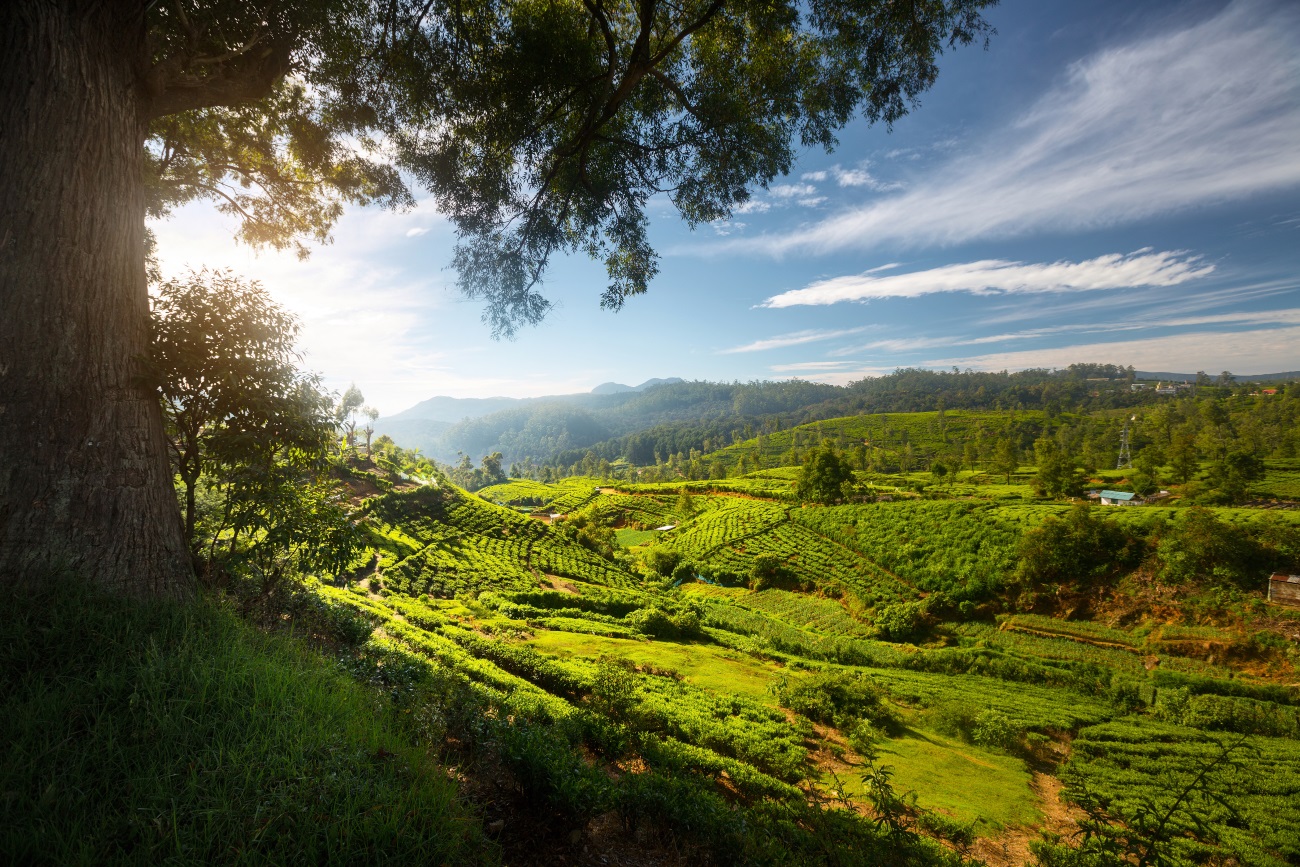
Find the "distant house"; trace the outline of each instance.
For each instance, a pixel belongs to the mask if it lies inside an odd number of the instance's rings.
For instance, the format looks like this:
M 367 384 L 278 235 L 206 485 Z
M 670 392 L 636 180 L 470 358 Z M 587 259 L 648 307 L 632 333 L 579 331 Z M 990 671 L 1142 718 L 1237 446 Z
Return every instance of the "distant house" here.
M 674 524 L 668 524 L 654 529 L 658 532 L 666 532 L 675 529 L 676 525 Z
M 1102 505 L 1139 505 L 1141 501 L 1139 499 L 1135 499 L 1136 495 L 1130 492 L 1123 492 L 1108 490 L 1102 490 L 1099 495 Z
M 1171 395 L 1177 392 L 1176 386 L 1172 384 L 1167 384 L 1162 382 L 1156 386 L 1155 393 L 1158 395 Z
M 1148 390 L 1152 387 L 1147 383 L 1132 383 L 1130 386 L 1130 391 L 1135 392 Z
M 1270 576 L 1269 585 L 1268 600 L 1277 604 L 1300 607 L 1300 575 L 1287 575 L 1278 573 Z
M 1276 388 L 1266 388 L 1262 390 L 1262 395 L 1277 395 L 1280 391 Z

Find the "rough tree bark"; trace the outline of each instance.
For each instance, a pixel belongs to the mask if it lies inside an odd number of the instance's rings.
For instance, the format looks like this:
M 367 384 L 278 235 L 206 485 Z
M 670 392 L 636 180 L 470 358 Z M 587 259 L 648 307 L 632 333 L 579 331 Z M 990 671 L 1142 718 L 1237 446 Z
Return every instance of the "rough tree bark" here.
M 169 469 L 158 398 L 139 380 L 140 364 L 148 349 L 148 306 L 143 254 L 144 211 L 141 168 L 149 101 L 143 82 L 147 66 L 143 1 L 126 0 L 3 0 L 0 4 L 0 581 L 38 580 L 57 572 L 79 574 L 108 589 L 139 595 L 184 597 L 193 593 L 193 575 Z

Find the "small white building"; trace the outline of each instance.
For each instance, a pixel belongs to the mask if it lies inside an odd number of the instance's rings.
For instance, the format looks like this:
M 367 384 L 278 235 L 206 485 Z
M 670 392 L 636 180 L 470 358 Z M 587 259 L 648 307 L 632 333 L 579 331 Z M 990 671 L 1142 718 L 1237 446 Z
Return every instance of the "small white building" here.
M 1124 492 L 1108 490 L 1102 490 L 1099 495 L 1102 505 L 1138 505 L 1141 501 L 1136 499 L 1136 494 L 1129 492 Z

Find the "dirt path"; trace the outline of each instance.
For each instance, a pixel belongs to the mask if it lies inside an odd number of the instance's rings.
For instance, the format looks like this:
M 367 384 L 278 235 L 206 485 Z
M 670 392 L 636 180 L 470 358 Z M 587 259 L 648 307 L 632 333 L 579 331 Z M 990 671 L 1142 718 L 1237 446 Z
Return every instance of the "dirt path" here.
M 1017 826 L 1008 828 L 999 837 L 977 838 L 971 853 L 993 867 L 1021 867 L 1034 861 L 1028 844 L 1041 838 L 1041 831 L 1047 831 L 1070 839 L 1078 830 L 1078 820 L 1084 816 L 1081 810 L 1066 803 L 1061 797 L 1062 783 L 1058 778 L 1040 771 L 1034 771 L 1030 786 L 1037 800 L 1037 805 L 1044 819 L 1038 826 Z
M 1078 635 L 1053 632 L 1014 624 L 1009 621 L 1005 621 L 1000 628 L 1003 631 L 1014 631 L 1045 638 L 1062 639 L 1101 648 L 1121 650 L 1141 656 L 1146 656 L 1147 650 L 1116 642 L 1110 642 L 1099 639 L 1093 639 Z

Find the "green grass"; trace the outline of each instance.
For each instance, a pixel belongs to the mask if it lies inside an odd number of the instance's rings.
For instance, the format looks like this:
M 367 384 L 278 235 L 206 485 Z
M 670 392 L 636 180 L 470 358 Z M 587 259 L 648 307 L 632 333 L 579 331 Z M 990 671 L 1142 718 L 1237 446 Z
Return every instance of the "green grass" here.
M 973 823 L 976 835 L 992 835 L 1010 826 L 1030 826 L 1042 819 L 1030 785 L 1031 775 L 1021 759 L 971 745 L 930 731 L 910 729 L 903 735 L 880 743 L 877 765 L 890 767 L 894 770 L 893 784 L 897 792 L 916 792 L 918 806 L 939 812 L 961 823 Z M 844 793 L 851 798 L 864 798 L 863 784 L 858 774 L 839 774 Z
M 424 750 L 412 746 L 380 699 L 338 673 L 332 664 L 289 640 L 264 636 L 207 602 L 181 606 L 99 597 L 73 586 L 59 586 L 43 592 L 5 598 L 0 619 L 0 738 L 6 745 L 0 769 L 0 861 L 17 864 L 196 863 L 431 863 L 491 861 L 451 782 Z
M 620 529 L 615 532 L 615 536 L 619 545 L 626 547 L 632 547 L 648 543 L 654 541 L 658 534 L 654 529 L 648 530 Z
M 962 822 L 978 821 L 977 832 L 985 833 L 1015 825 L 1031 825 L 1042 819 L 1029 785 L 1032 777 L 1021 759 L 967 744 L 931 732 L 909 731 L 907 735 L 882 743 L 880 763 L 893 765 L 895 772 L 894 783 L 897 789 L 917 791 L 919 806 L 940 811 Z
M 541 653 L 561 658 L 573 656 L 595 659 L 611 657 L 678 673 L 689 683 L 701 688 L 726 694 L 734 693 L 768 703 L 774 702 L 767 688 L 780 677 L 783 669 L 778 665 L 757 660 L 735 651 L 708 645 L 687 645 L 670 642 L 621 639 L 563 632 L 541 631 L 528 644 Z

